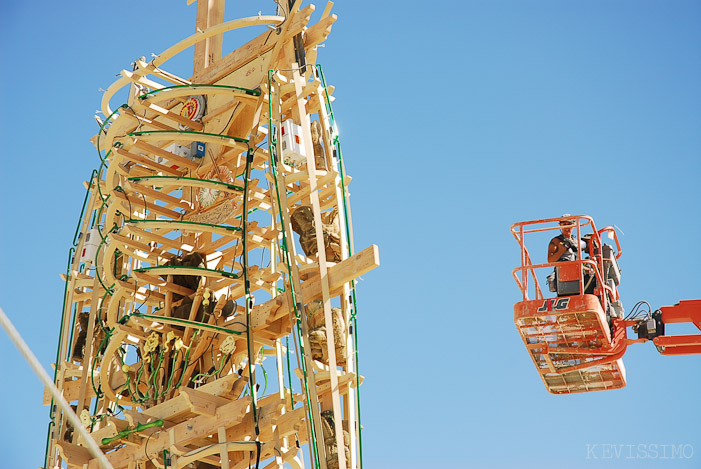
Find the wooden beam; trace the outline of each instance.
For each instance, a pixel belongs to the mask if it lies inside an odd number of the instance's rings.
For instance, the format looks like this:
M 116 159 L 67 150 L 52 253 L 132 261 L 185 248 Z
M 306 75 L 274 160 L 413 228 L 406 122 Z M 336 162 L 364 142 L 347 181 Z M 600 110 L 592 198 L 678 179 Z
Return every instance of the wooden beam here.
M 194 69 L 191 81 L 195 83 L 209 84 L 214 82 L 242 67 L 256 58 L 272 50 L 276 43 L 276 31 L 267 31 L 237 49 L 222 59 L 217 64 L 205 69 Z M 309 5 L 297 13 L 289 26 L 284 41 L 292 40 L 292 37 L 300 33 L 309 21 L 311 15 L 315 9 L 315 5 Z
M 373 245 L 330 268 L 328 272 L 329 287 L 332 295 L 340 293 L 344 284 L 372 270 L 380 265 L 379 254 L 379 247 Z M 251 312 L 251 325 L 253 329 L 265 328 L 274 321 L 290 314 L 292 307 L 289 303 L 287 295 L 281 295 L 254 307 Z M 321 286 L 317 276 L 302 283 L 301 290 L 304 301 L 308 302 L 321 297 Z
M 191 412 L 200 415 L 214 416 L 217 408 L 231 402 L 230 400 L 216 396 L 212 394 L 187 387 L 180 388 L 180 392 L 185 398 L 189 405 Z
M 82 467 L 93 460 L 90 451 L 85 447 L 64 441 L 58 441 L 56 445 L 62 457 L 70 467 Z M 94 466 L 99 468 L 99 463 Z
M 204 70 L 214 63 L 220 61 L 222 50 L 222 34 L 218 34 L 195 44 L 193 75 Z M 223 23 L 224 17 L 224 0 L 198 0 L 197 5 L 196 30 L 200 32 Z

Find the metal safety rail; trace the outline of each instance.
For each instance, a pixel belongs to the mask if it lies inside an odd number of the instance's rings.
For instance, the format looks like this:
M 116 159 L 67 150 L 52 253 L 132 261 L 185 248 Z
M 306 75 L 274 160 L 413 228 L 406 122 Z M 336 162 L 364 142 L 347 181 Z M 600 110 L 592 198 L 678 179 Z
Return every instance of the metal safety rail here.
M 610 226 L 598 231 L 590 216 L 571 216 L 516 223 L 510 228 L 520 247 L 521 265 L 511 272 L 522 294 L 522 300 L 514 305 L 514 321 L 521 337 L 547 389 L 553 393 L 570 393 L 623 387 L 625 383 L 625 370 L 621 359 L 628 343 L 625 333 L 625 327 L 614 327 L 612 314 L 620 302 L 616 284 L 609 280 L 605 267 L 612 260 L 604 258 L 601 234 L 611 233 L 618 249 L 616 259 L 620 257 L 620 247 L 614 230 Z M 588 237 L 587 248 L 577 247 L 577 260 L 551 263 L 534 263 L 526 246 L 526 236 L 535 233 L 546 233 L 558 230 L 562 221 L 573 222 L 575 237 L 580 240 L 587 231 Z M 546 298 L 537 276 L 538 272 L 558 268 L 575 272 L 569 279 L 577 281 L 579 293 Z M 587 295 L 585 272 L 595 285 Z

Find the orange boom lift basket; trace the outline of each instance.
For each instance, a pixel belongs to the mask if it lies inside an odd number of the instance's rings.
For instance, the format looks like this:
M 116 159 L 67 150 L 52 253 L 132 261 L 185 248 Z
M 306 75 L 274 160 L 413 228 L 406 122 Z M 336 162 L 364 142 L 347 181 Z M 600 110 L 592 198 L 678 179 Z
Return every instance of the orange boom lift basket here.
M 581 215 L 522 222 L 512 225 L 511 230 L 520 247 L 521 265 L 513 270 L 513 275 L 522 293 L 522 300 L 514 305 L 514 322 L 547 390 L 554 395 L 616 389 L 626 386 L 626 377 L 622 357 L 629 342 L 626 338 L 626 326 L 631 325 L 631 321 L 624 321 L 617 288 L 621 278 L 617 260 L 621 254 L 620 246 L 613 226 L 597 230 L 591 217 Z M 550 231 L 555 237 L 561 221 L 573 223 L 573 232 L 577 239 L 586 239 L 586 247 L 578 246 L 577 260 L 538 264 L 534 264 L 526 245 L 526 236 Z M 545 298 L 538 275 L 544 278 L 555 269 L 556 273 L 555 291 Z M 607 233 L 615 242 L 615 247 L 602 243 L 601 235 Z M 547 245 L 538 247 L 545 253 Z

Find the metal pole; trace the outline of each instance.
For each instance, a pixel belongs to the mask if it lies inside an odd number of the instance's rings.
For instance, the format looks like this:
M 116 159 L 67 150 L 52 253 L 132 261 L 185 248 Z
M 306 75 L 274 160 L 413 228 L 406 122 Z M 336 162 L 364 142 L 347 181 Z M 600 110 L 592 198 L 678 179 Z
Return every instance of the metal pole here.
M 83 426 L 80 420 L 48 375 L 3 310 L 0 307 L 0 323 L 3 327 L 12 341 L 43 383 L 50 391 L 57 403 L 62 409 L 75 429 L 79 431 L 88 449 L 91 453 L 100 463 L 104 469 L 114 469 L 95 441 Z

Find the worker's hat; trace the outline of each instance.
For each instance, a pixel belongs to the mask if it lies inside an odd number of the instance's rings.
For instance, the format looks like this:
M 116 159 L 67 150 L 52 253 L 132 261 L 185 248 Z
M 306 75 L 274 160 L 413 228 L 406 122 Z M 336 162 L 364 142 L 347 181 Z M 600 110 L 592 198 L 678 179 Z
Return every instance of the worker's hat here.
M 562 227 L 564 225 L 567 226 L 574 225 L 576 224 L 574 219 L 568 219 L 566 220 L 560 220 L 559 223 Z M 561 218 L 569 217 L 572 217 L 572 215 L 568 213 L 566 213 L 561 216 Z

